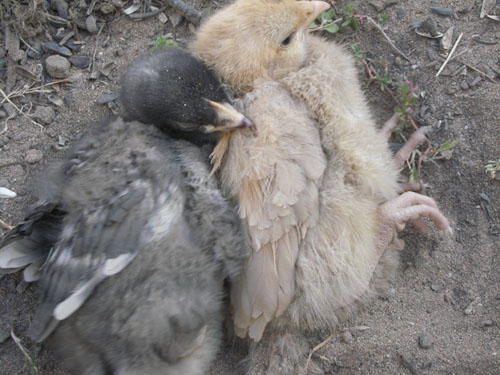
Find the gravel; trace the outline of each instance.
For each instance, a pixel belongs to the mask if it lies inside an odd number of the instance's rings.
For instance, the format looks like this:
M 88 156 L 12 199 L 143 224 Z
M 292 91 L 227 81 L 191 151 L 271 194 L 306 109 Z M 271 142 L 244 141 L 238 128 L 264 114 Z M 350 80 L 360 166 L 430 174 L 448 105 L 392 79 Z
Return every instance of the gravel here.
M 427 333 L 422 333 L 418 338 L 418 342 L 419 346 L 423 349 L 427 349 L 431 347 L 433 343 L 433 339 L 431 335 Z
M 55 114 L 54 110 L 50 107 L 46 106 L 37 106 L 32 116 L 34 119 L 46 125 L 52 123 L 55 118 Z
M 39 162 L 43 159 L 43 155 L 42 151 L 35 149 L 31 149 L 26 152 L 26 154 L 25 159 L 27 163 L 32 164 L 38 163 Z

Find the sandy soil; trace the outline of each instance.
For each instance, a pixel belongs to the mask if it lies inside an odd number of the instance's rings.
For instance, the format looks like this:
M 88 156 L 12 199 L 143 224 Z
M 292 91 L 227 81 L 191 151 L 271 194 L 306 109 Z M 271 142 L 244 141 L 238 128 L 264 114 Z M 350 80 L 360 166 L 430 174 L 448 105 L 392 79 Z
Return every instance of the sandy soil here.
M 392 77 L 401 77 L 417 85 L 423 94 L 414 107 L 413 114 L 419 125 L 431 125 L 435 129 L 429 137 L 436 148 L 448 141 L 459 141 L 448 159 L 424 162 L 421 169 L 422 180 L 427 184 L 426 192 L 437 200 L 455 230 L 454 237 L 444 241 L 437 236 L 425 238 L 408 227 L 403 237 L 407 245 L 403 252 L 400 270 L 386 297 L 376 300 L 367 310 L 343 325 L 330 337 L 331 332 L 310 336 L 311 349 L 329 337 L 329 341 L 311 357 L 325 367 L 325 374 L 500 374 L 500 212 L 500 181 L 491 179 L 484 169 L 487 161 L 500 158 L 499 80 L 493 71 L 493 82 L 484 77 L 473 88 L 465 88 L 481 74 L 473 69 L 486 70 L 485 65 L 500 71 L 500 26 L 495 20 L 479 18 L 481 1 L 384 0 L 371 2 L 354 1 L 356 13 L 378 19 L 387 18 L 382 27 L 398 47 L 411 58 L 411 63 L 394 53 L 380 32 L 365 21 L 357 31 L 350 30 L 327 37 L 349 47 L 354 44 L 383 72 L 386 67 Z M 18 196 L 12 199 L 0 199 L 0 219 L 11 224 L 22 218 L 24 210 L 35 200 L 36 192 L 32 185 L 50 160 L 62 156 L 61 146 L 82 134 L 91 123 L 111 113 L 107 105 L 96 105 L 96 99 L 116 90 L 118 78 L 130 61 L 150 48 L 148 44 L 159 36 L 173 31 L 170 22 L 164 24 L 156 17 L 138 22 L 117 13 L 101 17 L 107 24 L 99 36 L 80 33 L 83 48 L 79 55 L 94 56 L 97 68 L 113 60 L 114 67 L 110 75 L 89 81 L 90 71 L 72 68 L 71 73 L 78 76 L 73 83 L 51 86 L 66 103 L 59 107 L 49 104 L 46 93 L 36 93 L 12 100 L 18 105 L 51 105 L 56 112 L 56 119 L 42 129 L 20 114 L 8 121 L 1 119 L 0 150 L 0 184 L 16 192 Z M 21 274 L 0 278 L 0 374 L 30 374 L 33 370 L 10 336 L 11 329 L 18 335 L 42 375 L 63 374 L 42 344 L 35 344 L 25 335 L 38 298 L 36 285 L 23 286 Z M 411 22 L 424 20 L 431 16 L 436 21 L 438 31 L 444 32 L 451 26 L 455 26 L 455 36 L 464 33 L 456 52 L 468 51 L 449 63 L 439 78 L 434 77 L 443 60 L 431 65 L 428 50 L 439 52 L 439 41 L 417 35 L 410 27 Z M 209 374 L 239 374 L 238 362 L 245 356 L 244 347 L 228 339 Z M 394 106 L 392 99 L 373 82 L 365 91 L 380 125 L 391 116 Z M 177 26 L 176 35 L 180 45 L 192 35 L 187 25 L 183 23 Z M 431 12 L 431 6 L 448 7 L 455 11 L 456 17 L 442 17 Z M 42 160 L 33 164 L 25 162 L 26 153 L 33 148 L 43 153 Z M 210 1 L 195 1 L 194 8 L 207 10 L 216 9 L 221 4 Z M 0 87 L 5 91 L 7 86 L 7 72 L 2 67 Z M 42 61 L 28 58 L 23 66 L 32 69 Z M 15 88 L 21 87 L 30 80 L 17 74 Z M 469 65 L 465 75 L 450 76 L 465 64 Z M 27 43 L 48 40 L 42 33 Z M 360 63 L 360 76 L 368 83 L 366 72 Z M 344 10 L 347 2 L 339 1 L 335 9 Z M 44 73 L 41 84 L 54 81 Z M 425 350 L 418 339 L 431 342 Z M 401 138 L 394 137 L 394 142 L 401 143 Z M 379 13 L 373 4 L 383 8 Z

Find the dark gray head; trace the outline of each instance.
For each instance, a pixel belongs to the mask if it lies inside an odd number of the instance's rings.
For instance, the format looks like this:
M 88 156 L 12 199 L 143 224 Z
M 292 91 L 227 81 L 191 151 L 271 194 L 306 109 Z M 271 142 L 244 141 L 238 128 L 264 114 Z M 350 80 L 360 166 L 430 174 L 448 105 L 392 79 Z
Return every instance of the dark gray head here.
M 121 99 L 125 112 L 124 116 L 126 120 L 135 120 L 148 124 L 154 125 L 167 132 L 176 131 L 191 131 L 207 133 L 243 128 L 254 130 L 253 124 L 232 106 L 228 95 L 214 73 L 207 68 L 204 64 L 182 49 L 176 48 L 166 48 L 141 58 L 132 63 L 122 79 Z

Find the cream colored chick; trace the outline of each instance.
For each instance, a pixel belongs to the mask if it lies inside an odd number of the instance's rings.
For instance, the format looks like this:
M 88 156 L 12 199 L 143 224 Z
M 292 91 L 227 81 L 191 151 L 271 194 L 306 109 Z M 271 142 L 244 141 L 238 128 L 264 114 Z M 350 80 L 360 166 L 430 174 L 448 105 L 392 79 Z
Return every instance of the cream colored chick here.
M 217 13 L 202 26 L 192 46 L 193 51 L 238 92 L 243 93 L 259 86 L 257 78 L 271 79 L 281 83 L 291 95 L 306 105 L 310 115 L 318 122 L 321 148 L 327 163 L 319 188 L 319 215 L 315 225 L 308 227 L 298 245 L 298 255 L 276 242 L 264 247 L 253 241 L 253 253 L 240 280 L 231 290 L 236 332 L 243 337 L 246 333 L 258 342 L 264 330 L 262 323 L 272 321 L 266 332 L 266 338 L 254 348 L 255 364 L 267 358 L 262 368 L 254 367 L 255 372 L 270 374 L 297 374 L 308 348 L 302 333 L 310 330 L 333 329 L 339 321 L 367 301 L 392 276 L 397 264 L 397 250 L 400 246 L 396 233 L 404 228 L 405 223 L 423 216 L 429 217 L 439 229 L 449 229 L 449 224 L 432 199 L 415 193 L 399 194 L 397 167 L 423 136 L 423 131 L 418 132 L 397 156 L 397 163 L 390 154 L 384 132 L 378 132 L 360 88 L 353 60 L 341 47 L 307 35 L 307 26 L 328 4 L 321 2 L 296 2 L 292 0 L 240 0 Z M 240 202 L 240 215 L 246 221 L 250 239 L 261 223 L 268 228 L 289 217 L 269 216 L 249 224 L 250 212 L 268 212 L 267 203 L 274 199 L 263 180 L 257 177 L 245 183 L 260 194 L 245 194 L 240 180 L 248 177 L 244 163 L 251 163 L 243 158 L 236 164 L 233 160 L 244 147 L 233 138 L 229 142 L 229 150 L 221 171 L 223 184 Z M 248 103 L 243 99 L 250 117 L 259 129 L 264 118 L 269 128 L 280 127 L 286 102 L 279 95 L 270 95 Z M 272 269 L 279 276 L 295 272 L 295 297 L 286 312 L 279 303 L 281 280 L 269 277 L 266 269 Z M 252 167 L 258 171 L 261 160 L 268 163 L 274 160 L 271 142 L 263 142 L 260 160 L 252 160 Z M 293 178 L 286 183 L 281 180 L 290 176 L 273 176 L 272 181 L 282 186 L 294 186 Z M 295 135 L 289 142 L 289 149 L 299 148 L 304 139 Z M 287 122 L 288 128 L 303 127 L 303 120 Z M 264 266 L 252 259 L 257 256 L 273 263 Z M 281 259 L 289 261 L 296 258 L 295 268 L 290 272 L 290 264 L 282 264 Z M 220 159 L 224 150 L 223 143 L 216 150 L 216 159 Z M 297 216 L 295 226 L 304 218 Z M 288 130 L 296 134 L 301 130 Z M 393 120 L 386 128 L 395 125 Z M 285 152 L 282 158 L 290 158 Z

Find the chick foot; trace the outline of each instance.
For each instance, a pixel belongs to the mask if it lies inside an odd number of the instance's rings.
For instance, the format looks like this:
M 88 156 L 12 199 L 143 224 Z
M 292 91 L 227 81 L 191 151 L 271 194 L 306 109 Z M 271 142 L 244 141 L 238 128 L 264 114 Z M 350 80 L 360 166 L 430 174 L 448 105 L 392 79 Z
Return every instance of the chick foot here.
M 422 127 L 415 131 L 412 135 L 399 151 L 397 151 L 394 157 L 397 167 L 401 168 L 418 145 L 427 140 L 426 135 L 430 130 L 430 127 Z M 399 121 L 399 114 L 395 113 L 383 126 L 380 131 L 380 132 L 388 142 L 392 134 L 392 130 L 398 125 Z
M 381 205 L 378 210 L 379 212 L 379 220 L 380 224 L 377 236 L 376 250 L 378 258 L 382 255 L 387 247 L 393 240 L 398 232 L 402 231 L 409 221 L 414 221 L 423 217 L 426 217 L 432 221 L 437 228 L 451 232 L 452 230 L 447 219 L 440 211 L 436 203 L 432 198 L 412 192 L 406 192 L 398 197 Z

